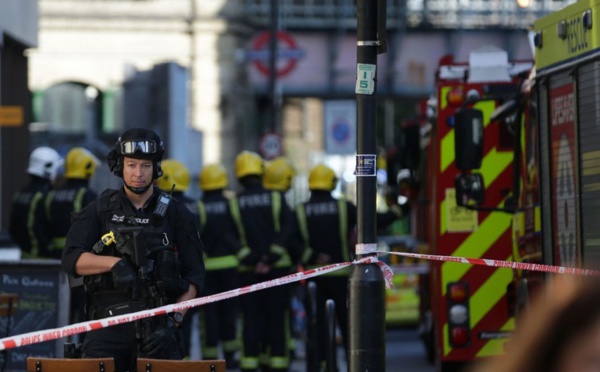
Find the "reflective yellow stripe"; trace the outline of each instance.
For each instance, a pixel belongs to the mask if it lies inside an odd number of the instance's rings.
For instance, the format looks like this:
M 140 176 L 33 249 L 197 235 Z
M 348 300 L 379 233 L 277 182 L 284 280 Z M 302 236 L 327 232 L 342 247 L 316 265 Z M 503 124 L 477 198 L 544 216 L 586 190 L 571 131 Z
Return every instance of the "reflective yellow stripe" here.
M 202 347 L 202 357 L 205 359 L 216 359 L 218 356 L 218 348 L 216 347 L 208 347 L 204 345 Z
M 288 254 L 284 254 L 277 262 L 276 261 L 273 265 L 274 268 L 280 268 L 291 267 L 292 263 L 292 261 L 289 255 Z
M 225 352 L 234 352 L 238 350 L 239 348 L 239 340 L 235 339 L 233 340 L 226 340 L 222 341 L 223 348 Z
M 476 357 L 496 356 L 504 353 L 505 349 L 505 343 L 510 340 L 506 338 L 499 339 L 492 339 L 487 342 L 480 350 L 476 355 Z M 515 323 L 514 318 L 510 318 L 501 328 L 500 331 L 512 332 L 515 328 Z
M 257 357 L 248 357 L 242 356 L 240 359 L 240 367 L 243 369 L 257 369 L 259 366 L 259 358 Z
M 51 190 L 47 195 L 45 199 L 45 207 L 46 217 L 47 221 L 51 222 L 52 220 L 50 210 L 51 210 L 50 205 L 51 207 L 51 202 L 55 194 L 55 190 Z
M 289 366 L 289 358 L 283 357 L 271 357 L 269 361 L 269 365 L 271 368 L 280 369 L 287 369 Z
M 234 268 L 238 266 L 238 261 L 236 256 L 232 255 L 226 255 L 228 256 L 215 257 L 211 257 L 205 258 L 205 266 L 206 270 L 217 270 L 229 268 Z
M 205 206 L 203 202 L 198 200 L 197 205 L 197 206 L 199 214 L 199 220 L 200 232 L 202 232 L 207 220 L 207 218 Z
M 251 249 L 249 247 L 245 246 L 246 247 L 243 247 L 238 251 L 237 256 L 238 260 L 241 261 L 245 258 L 251 253 Z
M 454 133 L 454 129 L 451 129 L 444 137 L 440 142 L 440 173 L 443 173 L 454 161 L 454 152 L 455 142 Z
M 272 210 L 274 226 L 274 229 L 276 233 L 280 232 L 281 228 L 280 224 L 281 204 L 281 195 L 280 193 L 276 191 L 272 191 L 271 195 L 272 199 Z
M 27 230 L 29 235 L 31 246 L 31 252 L 28 253 L 33 257 L 39 257 L 39 243 L 37 239 L 33 230 L 34 225 L 35 221 L 35 212 L 37 207 L 39 203 L 43 198 L 43 194 L 40 192 L 36 192 L 32 198 L 27 218 Z
M 304 205 L 301 204 L 296 207 L 296 214 L 300 232 L 306 246 L 308 246 L 309 242 L 308 232 L 307 225 L 307 221 L 305 212 Z
M 230 212 L 238 230 L 239 238 L 242 246 L 248 246 L 247 241 L 241 217 L 238 201 L 236 197 L 231 197 L 229 200 Z
M 535 232 L 537 233 L 541 231 L 541 209 L 539 205 L 536 205 L 535 207 L 534 214 L 535 212 L 534 218 L 535 216 L 535 226 L 534 224 Z
M 600 151 L 591 151 L 581 154 L 582 166 L 581 165 L 582 172 L 582 176 L 589 176 L 593 175 L 600 174 Z
M 500 268 L 496 269 L 490 268 L 490 270 L 494 270 L 494 272 L 479 288 L 471 297 L 469 302 L 470 312 L 470 318 L 472 327 L 475 327 L 479 322 L 502 297 L 506 292 L 507 287 L 514 277 L 511 269 Z
M 306 247 L 302 255 L 301 262 L 304 264 L 306 264 L 309 260 L 313 253 L 314 252 L 312 248 L 308 247 Z
M 453 256 L 476 258 L 480 258 L 505 231 L 510 228 L 511 216 L 505 213 L 490 213 L 477 230 L 470 234 L 466 240 L 454 251 Z M 446 283 L 458 281 L 472 266 L 458 263 L 446 262 L 442 264 L 442 294 L 445 295 L 446 291 Z
M 76 196 L 74 201 L 73 210 L 76 212 L 81 211 L 83 207 L 83 199 L 87 190 L 88 189 L 83 187 L 79 189 Z
M 49 249 L 52 250 L 62 250 L 64 247 L 66 243 L 66 237 L 59 237 L 52 239 Z
M 342 251 L 342 255 L 344 262 L 349 262 L 348 232 L 347 219 L 347 205 L 345 199 L 339 199 L 337 203 L 338 205 L 338 213 L 340 232 L 341 247 Z

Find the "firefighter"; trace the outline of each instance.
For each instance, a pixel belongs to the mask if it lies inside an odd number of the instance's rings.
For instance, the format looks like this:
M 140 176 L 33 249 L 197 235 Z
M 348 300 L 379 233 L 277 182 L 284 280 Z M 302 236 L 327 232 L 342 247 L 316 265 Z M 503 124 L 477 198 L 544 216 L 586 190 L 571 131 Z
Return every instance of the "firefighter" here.
M 293 226 L 293 215 L 289 207 L 282 197 L 281 193 L 264 189 L 261 178 L 263 174 L 263 161 L 255 152 L 243 151 L 236 158 L 236 177 L 244 189 L 237 194 L 240 213 L 240 221 L 248 246 L 238 253 L 241 286 L 251 285 L 287 275 L 290 271 L 292 262 L 286 246 L 290 230 Z M 289 355 L 286 341 L 289 333 L 289 299 L 287 286 L 278 286 L 248 294 L 240 297 L 243 323 L 243 346 L 241 360 L 241 371 L 258 371 L 261 363 L 258 356 L 263 349 L 268 357 L 266 364 L 270 371 L 287 371 L 289 367 Z
M 291 189 L 293 179 L 297 175 L 294 167 L 288 159 L 284 157 L 278 157 L 265 164 L 263 183 L 265 189 L 278 191 L 285 193 Z
M 71 225 L 71 217 L 74 212 L 78 212 L 88 204 L 97 198 L 97 193 L 89 187 L 89 181 L 93 176 L 100 163 L 99 159 L 85 148 L 75 147 L 68 152 L 66 157 L 64 178 L 65 182 L 61 187 L 50 191 L 45 199 L 45 211 L 52 238 L 50 243 L 49 252 L 52 258 L 60 259 L 65 246 L 66 236 Z M 85 299 L 85 293 L 82 280 L 75 280 L 69 276 L 71 290 L 69 319 L 71 324 L 84 321 Z M 76 339 L 83 339 L 83 334 Z
M 27 171 L 30 177 L 29 183 L 15 194 L 12 199 L 9 227 L 11 238 L 20 246 L 23 257 L 28 258 L 53 258 L 48 249 L 51 237 L 44 209 L 44 199 L 51 189 L 59 168 L 64 163 L 61 157 L 53 148 L 43 146 L 34 149 L 30 155 Z
M 204 275 L 202 248 L 196 222 L 192 214 L 184 205 L 153 185 L 153 180 L 163 174 L 160 165 L 164 151 L 162 140 L 155 132 L 135 127 L 123 133 L 107 156 L 110 170 L 123 180 L 123 188 L 104 191 L 98 198 L 76 214 L 68 234 L 62 258 L 63 267 L 68 274 L 78 277 L 83 276 L 87 298 L 86 316 L 89 321 L 192 299 L 202 290 Z M 181 335 L 179 327 L 184 316 L 181 311 L 111 326 L 88 332 L 82 346 L 83 358 L 114 357 L 116 371 L 135 370 L 136 356 L 159 359 L 182 359 L 184 354 Z
M 357 220 L 356 206 L 343 198 L 336 199 L 331 194 L 337 184 L 338 180 L 333 170 L 325 164 L 318 164 L 311 169 L 309 173 L 308 185 L 311 194 L 309 200 L 297 206 L 295 210 L 298 229 L 305 245 L 305 249 L 302 255 L 302 264 L 308 269 L 336 263 L 350 262 L 355 258 L 349 243 L 349 237 L 355 227 Z M 319 276 L 309 280 L 315 282 L 317 287 L 317 297 L 316 301 L 318 332 L 316 343 L 316 348 L 320 353 L 319 357 L 323 366 L 326 358 L 326 344 L 325 307 L 327 299 L 332 299 L 335 303 L 336 317 L 343 338 L 345 351 L 348 345 L 347 286 L 350 267 Z M 378 227 L 386 226 L 402 215 L 395 207 L 393 212 L 382 213 L 377 215 L 377 223 Z
M 244 244 L 245 238 L 240 236 L 234 217 L 235 213 L 239 222 L 239 212 L 236 196 L 226 197 L 223 192 L 228 186 L 228 176 L 224 167 L 219 164 L 210 164 L 203 167 L 199 177 L 199 186 L 204 194 L 198 203 L 201 237 L 204 244 L 205 263 L 207 271 L 205 289 L 202 295 L 206 296 L 231 290 L 239 287 L 238 261 L 237 255 Z M 236 355 L 239 349 L 238 329 L 237 325 L 239 318 L 239 300 L 236 296 L 226 300 L 208 304 L 201 308 L 202 325 L 202 359 L 218 359 L 219 355 L 218 347 L 220 342 L 228 368 L 239 368 L 239 360 Z
M 185 193 L 189 188 L 191 183 L 191 178 L 189 170 L 182 162 L 172 159 L 166 159 L 161 162 L 161 168 L 163 172 L 162 176 L 156 180 L 156 186 L 168 193 L 188 207 L 189 210 L 198 218 L 198 214 L 197 201 L 187 196 Z
M 49 252 L 53 258 L 60 259 L 65 244 L 66 236 L 71 224 L 71 218 L 72 212 L 78 212 L 89 203 L 97 198 L 97 193 L 93 190 L 89 188 L 89 181 L 95 173 L 96 169 L 100 164 L 99 159 L 86 149 L 81 147 L 75 147 L 68 152 L 66 157 L 64 178 L 65 182 L 61 187 L 50 191 L 45 199 L 45 211 L 52 235 L 52 240 L 49 247 Z
M 296 171 L 294 166 L 286 157 L 280 156 L 266 163 L 264 168 L 263 185 L 265 189 L 270 190 L 278 191 L 282 193 L 282 198 L 291 189 L 294 177 L 296 176 Z M 301 313 L 304 313 L 302 309 L 298 309 L 297 305 L 302 303 L 303 294 L 302 288 L 293 284 L 289 286 L 291 298 L 290 309 L 290 320 L 291 328 L 290 337 L 288 341 L 290 356 L 293 359 L 295 355 L 296 343 L 295 337 L 300 337 L 301 330 L 293 326 L 298 324 L 295 318 L 296 314 L 295 309 Z M 294 253 L 302 251 L 302 241 L 294 240 L 289 243 L 291 255 L 293 266 L 298 272 L 299 254 Z
M 161 167 L 163 174 L 155 182 L 156 186 L 165 192 L 170 193 L 172 197 L 184 204 L 192 213 L 195 217 L 195 220 L 198 221 L 199 215 L 197 201 L 187 196 L 185 192 L 190 188 L 191 178 L 188 168 L 182 162 L 172 159 L 166 159 L 161 162 Z M 190 308 L 186 313 L 181 327 L 184 341 L 184 349 L 186 356 L 189 356 L 192 336 L 192 329 L 193 319 L 198 312 L 198 308 Z

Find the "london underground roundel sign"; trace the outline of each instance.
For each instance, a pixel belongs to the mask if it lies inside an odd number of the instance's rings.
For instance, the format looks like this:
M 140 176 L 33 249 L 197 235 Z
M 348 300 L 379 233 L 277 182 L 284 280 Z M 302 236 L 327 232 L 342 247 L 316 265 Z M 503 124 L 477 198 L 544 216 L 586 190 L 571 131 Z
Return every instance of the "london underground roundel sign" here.
M 284 77 L 294 70 L 299 60 L 304 55 L 304 51 L 299 49 L 292 35 L 283 31 L 278 31 L 276 35 L 277 40 L 276 73 L 277 77 Z M 255 66 L 260 73 L 266 76 L 270 75 L 269 59 L 271 31 L 264 31 L 256 37 L 252 44 L 251 50 L 248 54 L 248 58 L 252 61 Z

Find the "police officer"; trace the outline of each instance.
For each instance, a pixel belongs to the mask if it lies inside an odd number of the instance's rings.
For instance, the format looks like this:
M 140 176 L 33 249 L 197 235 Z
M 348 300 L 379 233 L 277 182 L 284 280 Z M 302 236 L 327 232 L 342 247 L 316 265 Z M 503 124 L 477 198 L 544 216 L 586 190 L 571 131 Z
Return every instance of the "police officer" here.
M 181 162 L 174 159 L 164 159 L 161 163 L 161 167 L 163 174 L 154 183 L 165 192 L 170 193 L 172 197 L 181 202 L 190 210 L 195 217 L 196 221 L 198 220 L 198 210 L 197 201 L 189 197 L 185 193 L 189 188 L 191 181 L 191 177 L 188 168 Z M 187 311 L 181 327 L 184 341 L 184 349 L 186 357 L 189 356 L 192 333 L 192 321 L 198 312 L 199 308 L 192 308 Z
M 302 261 L 307 270 L 330 264 L 353 261 L 354 255 L 349 244 L 349 235 L 355 227 L 357 219 L 356 206 L 343 198 L 336 199 L 331 194 L 337 184 L 338 180 L 333 170 L 324 164 L 318 164 L 311 169 L 309 173 L 308 186 L 311 193 L 309 200 L 297 206 L 295 211 L 299 230 L 306 247 L 302 257 Z M 348 327 L 347 304 L 347 287 L 349 267 L 310 279 L 317 284 L 317 298 L 316 302 L 318 331 L 316 347 L 320 354 L 321 363 L 324 364 L 326 356 L 326 347 L 325 304 L 328 299 L 334 299 L 337 320 L 343 337 L 346 351 L 348 342 L 347 331 Z M 377 226 L 386 226 L 400 216 L 392 212 L 377 214 Z
M 12 201 L 9 228 L 10 236 L 20 247 L 24 258 L 53 258 L 48 249 L 51 237 L 44 210 L 44 199 L 52 187 L 52 183 L 55 179 L 59 168 L 63 163 L 61 156 L 53 149 L 49 147 L 44 146 L 34 149 L 30 155 L 27 172 L 30 176 L 30 182 L 14 195 Z
M 62 259 L 64 269 L 71 275 L 84 277 L 88 302 L 86 315 L 88 319 L 98 319 L 194 298 L 203 287 L 204 269 L 201 244 L 194 216 L 183 204 L 153 186 L 153 180 L 163 174 L 160 165 L 164 150 L 162 139 L 153 131 L 137 128 L 125 131 L 107 157 L 110 170 L 123 179 L 123 187 L 115 190 L 108 189 L 76 215 L 69 231 Z M 117 371 L 134 371 L 137 356 L 161 359 L 181 359 L 183 355 L 182 339 L 179 328 L 183 313 L 169 314 L 117 325 L 89 332 L 82 346 L 82 357 L 114 357 Z
M 207 296 L 238 288 L 239 284 L 238 263 L 237 254 L 245 243 L 245 238 L 240 236 L 240 231 L 235 222 L 240 220 L 236 196 L 226 197 L 224 191 L 228 185 L 228 176 L 224 167 L 218 163 L 204 166 L 199 176 L 199 187 L 204 193 L 198 204 L 200 215 L 201 237 L 204 245 L 205 263 L 207 271 L 205 289 L 203 295 Z M 239 363 L 236 354 L 239 350 L 238 329 L 237 324 L 239 316 L 239 300 L 236 296 L 226 300 L 208 304 L 202 307 L 202 359 L 217 359 L 219 355 L 218 347 L 220 342 L 228 368 L 239 368 Z
M 49 248 L 49 253 L 53 258 L 60 259 L 65 245 L 66 236 L 71 225 L 71 217 L 73 212 L 78 212 L 85 206 L 97 198 L 97 193 L 89 187 L 89 180 L 94 174 L 96 169 L 100 164 L 99 159 L 87 150 L 81 147 L 75 147 L 68 152 L 66 157 L 64 178 L 65 182 L 61 187 L 50 191 L 45 200 L 45 210 L 52 238 Z M 70 317 L 70 323 L 76 323 L 84 320 L 85 300 L 85 294 L 82 281 L 71 279 Z
M 259 155 L 253 152 L 243 151 L 236 158 L 236 177 L 244 189 L 237 194 L 241 218 L 241 224 L 249 246 L 237 253 L 240 264 L 240 277 L 242 286 L 250 285 L 285 276 L 290 272 L 292 262 L 286 246 L 289 241 L 290 230 L 293 226 L 293 214 L 279 192 L 265 190 L 262 185 L 263 163 Z M 289 329 L 288 323 L 289 299 L 287 286 L 278 286 L 248 294 L 240 297 L 243 323 L 243 345 L 241 361 L 241 371 L 257 371 L 261 363 L 259 356 L 264 347 L 269 351 L 268 358 L 265 362 L 271 371 L 287 371 L 290 365 L 287 344 Z

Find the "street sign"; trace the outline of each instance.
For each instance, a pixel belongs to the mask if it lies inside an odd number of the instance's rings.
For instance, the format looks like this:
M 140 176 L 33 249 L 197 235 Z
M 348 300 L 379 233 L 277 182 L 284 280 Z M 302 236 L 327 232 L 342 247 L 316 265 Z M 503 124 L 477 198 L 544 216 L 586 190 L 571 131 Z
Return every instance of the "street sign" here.
M 264 158 L 269 160 L 282 155 L 283 153 L 283 148 L 282 139 L 280 135 L 276 133 L 265 133 L 260 140 L 259 146 L 259 150 L 261 154 Z

